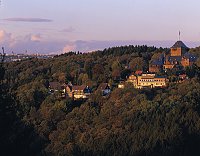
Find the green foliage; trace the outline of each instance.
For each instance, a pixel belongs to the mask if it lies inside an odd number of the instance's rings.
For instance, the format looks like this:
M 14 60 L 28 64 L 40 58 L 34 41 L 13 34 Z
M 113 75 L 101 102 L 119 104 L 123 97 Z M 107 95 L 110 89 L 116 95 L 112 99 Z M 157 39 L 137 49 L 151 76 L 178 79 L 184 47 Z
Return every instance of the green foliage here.
M 200 76 L 200 67 L 199 67 L 195 64 L 191 65 L 193 66 L 187 67 L 186 68 L 186 73 L 189 78 L 194 78 L 195 76 L 199 78 Z
M 199 148 L 200 144 L 200 94 L 199 67 L 195 65 L 186 70 L 188 77 L 191 73 L 190 79 L 180 84 L 170 83 L 168 88 L 162 89 L 151 89 L 137 90 L 131 84 L 127 84 L 124 89 L 115 88 L 115 82 L 119 79 L 124 79 L 132 72 L 136 70 L 146 70 L 152 56 L 156 58 L 158 52 L 167 49 L 158 49 L 154 47 L 140 46 L 125 46 L 111 48 L 91 53 L 84 54 L 72 52 L 58 56 L 52 59 L 45 60 L 33 59 L 16 62 L 6 63 L 0 71 L 7 71 L 1 73 L 5 79 L 1 82 L 0 107 L 0 121 L 4 128 L 1 132 L 4 142 L 0 141 L 2 146 L 6 141 L 5 147 L 13 146 L 15 144 L 20 144 L 14 148 L 25 146 L 24 151 L 20 148 L 16 154 L 25 155 L 112 155 L 133 155 L 137 156 L 152 155 L 158 156 L 173 155 L 198 155 L 200 152 Z M 94 90 L 101 82 L 109 82 L 112 87 L 112 93 L 107 96 L 102 96 L 102 92 L 98 90 L 92 94 L 90 98 L 86 101 L 74 101 L 70 98 L 63 99 L 56 95 L 48 93 L 48 83 L 52 81 L 67 82 L 75 84 L 84 84 L 93 86 Z M 166 73 L 173 79 L 177 71 Z M 7 86 L 5 91 L 2 86 Z M 17 130 L 16 134 L 11 130 Z M 19 124 L 24 126 L 15 126 Z

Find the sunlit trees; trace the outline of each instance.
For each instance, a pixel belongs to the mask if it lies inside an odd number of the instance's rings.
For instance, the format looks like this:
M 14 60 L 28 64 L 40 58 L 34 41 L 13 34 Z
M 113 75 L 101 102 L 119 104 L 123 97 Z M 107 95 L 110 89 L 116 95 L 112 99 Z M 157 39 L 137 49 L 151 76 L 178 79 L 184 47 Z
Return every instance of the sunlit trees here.
M 124 89 L 120 89 L 116 87 L 117 80 L 126 79 L 131 72 L 138 70 L 146 69 L 147 63 L 153 57 L 158 58 L 154 55 L 155 47 L 139 46 L 125 46 L 106 49 L 105 50 L 92 53 L 84 54 L 69 53 L 47 60 L 31 59 L 18 62 L 6 63 L 0 71 L 6 70 L 4 83 L 11 82 L 12 84 L 6 85 L 7 90 L 2 90 L 2 85 L 1 83 L 0 106 L 0 120 L 1 126 L 5 125 L 4 129 L 0 129 L 2 133 L 1 145 L 6 142 L 2 142 L 11 136 L 11 142 L 16 137 L 23 138 L 20 145 L 25 145 L 27 151 L 34 151 L 33 155 L 94 155 L 134 155 L 138 156 L 151 155 L 198 155 L 200 143 L 200 115 L 199 98 L 200 94 L 199 71 L 198 63 L 190 68 L 186 70 L 187 75 L 191 74 L 190 78 L 182 83 L 169 83 L 168 88 L 158 88 L 154 89 L 148 88 L 141 90 L 135 89 L 132 84 L 127 83 Z M 48 93 L 48 82 L 57 81 L 61 83 L 66 83 L 71 82 L 75 85 L 85 84 L 93 87 L 93 93 L 87 101 L 82 100 L 76 101 L 68 97 L 63 99 L 56 95 Z M 102 92 L 97 90 L 98 85 L 103 82 L 108 82 L 112 87 L 112 92 L 106 96 L 102 96 Z M 15 131 L 17 128 L 8 122 L 10 113 L 12 118 L 25 128 L 17 129 L 17 133 L 10 133 L 9 129 L 13 127 Z M 13 102 L 16 110 L 13 115 L 8 104 Z M 172 71 L 169 75 L 172 79 L 176 79 L 176 71 Z M 3 76 L 5 72 L 1 72 Z M 2 116 L 6 117 L 6 121 Z

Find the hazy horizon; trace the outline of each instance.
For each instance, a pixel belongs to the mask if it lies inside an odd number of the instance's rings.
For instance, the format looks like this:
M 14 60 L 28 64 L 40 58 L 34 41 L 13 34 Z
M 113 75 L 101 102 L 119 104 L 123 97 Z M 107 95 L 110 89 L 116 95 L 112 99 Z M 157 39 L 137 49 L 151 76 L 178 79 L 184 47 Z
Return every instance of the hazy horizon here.
M 78 40 L 80 41 L 76 41 L 69 43 L 69 47 L 65 47 L 66 50 L 60 49 L 60 47 L 65 46 L 66 42 L 50 43 L 46 43 L 50 45 L 47 45 L 39 43 L 36 43 L 35 46 L 37 45 L 38 46 L 37 51 L 30 51 L 22 48 L 24 46 L 16 48 L 15 51 L 12 49 L 8 47 L 4 47 L 7 54 L 12 54 L 13 51 L 16 54 L 38 54 L 36 53 L 43 54 L 61 54 L 66 53 L 70 51 L 79 52 L 77 51 L 85 53 L 86 52 L 90 52 L 99 50 L 103 50 L 107 48 L 115 47 L 132 45 L 136 46 L 137 45 L 141 45 L 154 46 L 158 48 L 162 47 L 163 48 L 169 48 L 177 41 L 173 40 L 175 41 L 94 41 L 96 40 L 90 41 L 84 41 Z M 200 46 L 200 42 L 183 42 L 190 48 L 194 48 Z M 30 45 L 29 48 L 34 48 L 34 45 Z M 46 49 L 46 51 L 43 51 L 43 49 Z M 72 48 L 74 49 L 70 49 L 70 47 Z
M 71 51 L 80 51 L 84 52 L 96 50 L 101 50 L 110 47 L 115 46 L 143 44 L 152 45 L 159 47 L 171 47 L 178 38 L 178 32 L 181 31 L 181 39 L 188 47 L 195 47 L 200 45 L 200 32 L 199 28 L 200 22 L 198 21 L 200 14 L 198 7 L 200 3 L 199 1 L 191 0 L 189 4 L 186 0 L 181 1 L 177 0 L 160 1 L 156 0 L 149 1 L 141 0 L 128 0 L 124 1 L 114 0 L 105 1 L 107 0 L 97 1 L 85 0 L 84 3 L 79 0 L 67 0 L 54 1 L 42 0 L 28 0 L 30 1 L 20 0 L 16 1 L 10 0 L 2 0 L 0 7 L 0 46 L 4 46 L 7 51 L 9 52 L 13 51 L 17 53 L 22 53 L 26 51 L 30 53 L 61 53 Z

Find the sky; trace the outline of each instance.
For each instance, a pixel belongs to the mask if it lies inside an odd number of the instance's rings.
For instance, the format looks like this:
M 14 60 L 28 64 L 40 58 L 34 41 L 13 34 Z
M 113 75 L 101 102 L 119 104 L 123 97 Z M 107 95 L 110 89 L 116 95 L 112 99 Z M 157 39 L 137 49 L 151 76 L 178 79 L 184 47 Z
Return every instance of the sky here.
M 181 40 L 186 43 L 189 47 L 195 47 L 200 45 L 200 8 L 199 10 L 200 0 L 113 0 L 35 0 L 1 0 L 0 11 L 0 46 L 4 46 L 8 53 L 14 52 L 17 53 L 46 53 L 61 53 L 71 51 L 78 51 L 87 52 L 114 46 L 143 44 L 154 45 L 158 47 L 170 47 L 178 38 L 178 32 L 181 31 Z

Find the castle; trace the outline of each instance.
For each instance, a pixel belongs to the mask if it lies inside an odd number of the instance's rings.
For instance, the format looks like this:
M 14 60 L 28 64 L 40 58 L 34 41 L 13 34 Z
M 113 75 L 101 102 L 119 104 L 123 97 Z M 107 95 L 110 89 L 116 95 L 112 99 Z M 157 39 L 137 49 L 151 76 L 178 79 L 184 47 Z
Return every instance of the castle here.
M 188 52 L 189 50 L 189 49 L 183 42 L 179 40 L 170 48 L 170 53 L 168 55 L 164 54 L 162 54 L 160 58 L 157 60 L 153 60 L 151 64 L 149 66 L 149 72 L 153 72 L 155 73 L 161 71 L 159 70 L 163 70 L 165 71 L 169 69 L 172 69 L 176 67 L 180 67 L 184 68 L 188 66 L 192 66 L 192 64 L 196 62 L 197 59 L 196 56 L 193 55 Z

